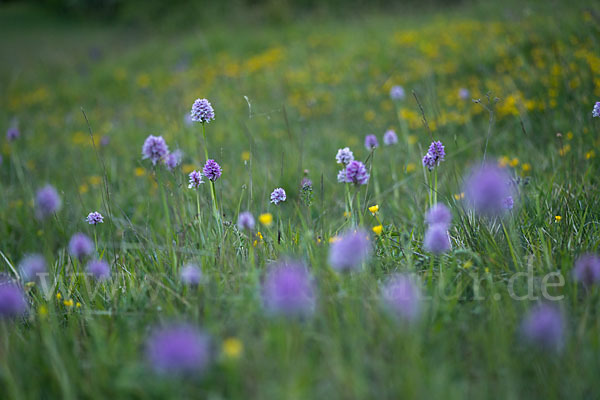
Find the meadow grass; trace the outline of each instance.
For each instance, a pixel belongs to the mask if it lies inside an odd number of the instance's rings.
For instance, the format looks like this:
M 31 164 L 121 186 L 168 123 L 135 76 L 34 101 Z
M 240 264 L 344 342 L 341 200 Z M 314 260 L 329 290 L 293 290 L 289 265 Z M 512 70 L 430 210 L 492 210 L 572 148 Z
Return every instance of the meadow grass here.
M 22 136 L 12 142 L 2 140 L 0 178 L 0 270 L 15 279 L 19 261 L 26 253 L 42 253 L 50 265 L 46 282 L 24 285 L 31 306 L 26 317 L 0 321 L 0 398 L 301 398 L 598 398 L 596 381 L 600 368 L 599 290 L 580 286 L 570 277 L 574 262 L 583 253 L 597 251 L 600 242 L 598 172 L 599 121 L 590 114 L 600 96 L 600 31 L 597 11 L 573 2 L 547 7 L 541 3 L 508 6 L 476 5 L 414 15 L 369 14 L 353 19 L 300 20 L 285 26 L 233 26 L 223 23 L 162 35 L 95 26 L 14 23 L 13 9 L 0 9 L 4 30 L 0 42 L 5 58 L 0 70 L 0 127 L 17 121 Z M 180 321 L 198 326 L 211 335 L 215 361 L 204 373 L 191 376 L 161 376 L 151 370 L 144 355 L 144 342 L 155 326 Z M 287 257 L 304 260 L 314 277 L 319 299 L 311 318 L 277 318 L 264 312 L 260 286 L 270 262 Z M 485 157 L 521 181 L 513 210 L 504 220 L 479 218 L 464 206 L 462 177 Z M 559 271 L 565 283 L 549 289 L 566 318 L 566 337 L 562 352 L 544 351 L 523 341 L 519 326 L 528 309 L 543 300 L 543 277 Z M 423 249 L 424 215 L 429 206 L 431 174 L 420 163 L 432 139 L 444 142 L 447 158 L 437 169 L 437 199 L 452 209 L 451 251 L 436 258 Z M 421 281 L 425 296 L 420 322 L 410 326 L 398 322 L 381 306 L 380 285 L 394 272 L 414 273 Z M 380 235 L 371 232 L 372 256 L 360 271 L 340 275 L 327 264 L 330 242 L 351 226 L 354 217 L 368 230 L 382 224 Z M 207 182 L 197 191 L 187 189 L 187 174 L 205 163 L 202 125 L 185 123 L 193 101 L 200 96 L 211 100 L 217 119 L 206 125 L 207 151 L 224 169 L 215 187 L 221 214 L 215 221 Z M 337 182 L 336 149 L 348 146 L 372 169 L 369 184 L 358 191 L 353 218 L 346 217 L 346 188 Z M 96 255 L 111 263 L 112 279 L 99 285 L 82 274 L 83 264 L 68 254 L 68 241 L 76 231 L 97 239 Z M 141 158 L 142 143 L 149 134 L 164 136 L 171 150 L 183 150 L 183 164 L 172 172 Z M 48 182 L 58 189 L 63 209 L 45 221 L 35 219 L 34 193 Z M 235 227 L 239 211 L 273 214 L 273 225 L 258 224 L 254 233 L 242 232 Z M 197 288 L 181 284 L 178 271 L 188 262 L 200 264 L 205 279 Z M 313 202 L 308 206 L 301 201 L 300 184 L 305 175 L 313 181 Z M 268 197 L 276 186 L 286 189 L 287 201 L 275 207 Z M 401 139 L 395 146 L 382 146 L 381 135 L 392 127 Z M 381 145 L 371 154 L 362 144 L 365 134 L 376 133 Z M 94 227 L 84 221 L 90 211 L 101 211 L 106 221 Z M 394 84 L 406 89 L 406 98 L 392 102 L 388 93 Z M 461 87 L 470 91 L 467 100 L 458 96 Z M 365 208 L 379 204 L 376 217 Z

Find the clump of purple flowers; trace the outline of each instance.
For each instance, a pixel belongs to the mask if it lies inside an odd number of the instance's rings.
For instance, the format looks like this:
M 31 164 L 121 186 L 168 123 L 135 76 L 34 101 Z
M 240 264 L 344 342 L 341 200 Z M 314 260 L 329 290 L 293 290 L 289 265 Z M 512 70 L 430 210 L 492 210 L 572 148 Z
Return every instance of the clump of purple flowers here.
M 10 318 L 19 316 L 25 314 L 28 308 L 28 304 L 22 289 L 12 282 L 4 282 L 0 281 L 0 318 Z
M 460 88 L 458 92 L 458 95 L 461 100 L 467 100 L 470 96 L 470 92 L 468 89 L 464 88 Z
M 452 219 L 452 215 L 450 211 L 447 206 L 442 203 L 438 203 L 431 207 L 426 214 L 426 221 L 430 226 L 438 224 L 441 224 L 447 227 L 450 225 Z
M 210 337 L 196 328 L 189 325 L 180 324 L 169 327 L 156 329 L 147 340 L 146 345 L 146 355 L 149 362 L 152 367 L 157 373 L 164 374 L 186 374 L 194 372 L 201 372 L 209 366 L 211 360 Z
M 576 260 L 574 268 L 572 272 L 573 276 L 576 281 L 580 282 L 586 286 L 590 286 L 600 281 L 600 257 L 595 254 L 584 254 Z
M 109 264 L 103 260 L 92 260 L 87 264 L 86 268 L 86 272 L 92 276 L 92 277 L 98 281 L 104 281 L 110 278 L 111 272 Z
M 409 276 L 401 274 L 394 274 L 383 286 L 381 292 L 381 297 L 384 307 L 392 313 L 397 318 L 401 321 L 410 323 L 416 321 L 420 315 L 421 307 L 421 291 L 418 284 Z
M 564 329 L 565 322 L 562 313 L 554 306 L 547 304 L 542 304 L 533 308 L 524 319 L 521 327 L 524 338 L 530 343 L 544 349 L 557 351 L 562 348 L 565 334 Z
M 373 134 L 368 134 L 370 135 L 366 135 L 364 143 L 365 147 L 367 150 L 371 150 L 378 147 L 378 141 L 377 137 Z
M 363 230 L 359 230 L 345 233 L 337 240 L 332 243 L 329 250 L 329 256 L 328 260 L 330 265 L 337 271 L 343 271 L 356 270 L 368 259 L 371 249 L 371 244 L 368 238 L 368 234 Z
M 202 174 L 198 171 L 194 170 L 189 175 L 189 183 L 188 188 L 193 189 L 199 188 L 200 185 L 204 183 L 202 178 Z
M 464 188 L 465 198 L 469 207 L 479 214 L 488 217 L 500 216 L 507 211 L 506 204 L 505 204 L 507 197 L 511 196 L 510 178 L 505 171 L 492 164 L 486 164 L 472 171 L 465 181 Z
M 24 257 L 19 264 L 19 267 L 23 281 L 26 282 L 32 282 L 37 281 L 40 275 L 46 273 L 47 269 L 46 265 L 46 261 L 42 255 L 38 254 L 29 254 Z
M 514 202 L 513 197 L 509 195 L 509 196 L 506 197 L 503 202 L 504 208 L 507 210 L 512 210 L 514 206 Z
M 241 212 L 238 216 L 238 220 L 237 225 L 240 230 L 253 230 L 255 226 L 255 220 L 252 214 L 253 213 L 251 213 L 247 211 L 243 211 L 245 212 Z
M 164 162 L 168 170 L 172 171 L 173 170 L 178 166 L 181 164 L 183 154 L 181 150 L 178 149 L 173 152 L 169 153 L 166 157 Z
M 72 256 L 77 258 L 81 260 L 85 257 L 90 255 L 94 249 L 94 244 L 89 237 L 82 233 L 75 233 L 71 238 L 69 242 L 69 252 Z
M 600 102 L 596 102 L 593 108 L 592 115 L 594 117 L 600 117 Z
M 39 219 L 43 219 L 53 214 L 59 210 L 62 204 L 58 193 L 54 187 L 50 185 L 46 185 L 46 186 L 38 190 L 36 194 L 36 215 Z
M 150 160 L 154 166 L 161 160 L 165 158 L 169 152 L 168 147 L 165 141 L 162 136 L 157 136 L 149 135 L 143 145 L 142 151 L 143 159 L 150 159 Z
M 426 250 L 436 255 L 442 254 L 450 250 L 451 246 L 449 235 L 447 227 L 441 224 L 436 224 L 428 228 L 425 234 L 423 246 Z
M 20 132 L 18 128 L 19 127 L 12 125 L 14 126 L 9 127 L 6 133 L 6 140 L 10 142 L 16 140 L 20 136 Z
M 351 161 L 347 166 L 345 172 L 345 178 L 347 183 L 353 183 L 356 185 L 363 185 L 367 183 L 369 179 L 369 174 L 365 166 L 362 162 L 358 161 Z
M 193 264 L 187 264 L 180 270 L 180 278 L 182 282 L 186 285 L 194 286 L 200 284 L 202 280 L 203 276 L 202 271 L 197 265 Z
M 342 170 L 340 170 L 337 175 L 337 181 L 340 183 L 345 183 L 347 182 L 346 177 L 346 170 L 344 169 Z
M 284 189 L 282 188 L 278 188 L 274 189 L 270 196 L 271 203 L 275 204 L 276 205 L 286 200 L 286 193 Z
M 103 217 L 100 213 L 95 211 L 96 212 L 90 212 L 86 218 L 86 221 L 91 225 L 96 225 L 104 222 L 104 218 Z
M 219 165 L 215 160 L 211 159 L 208 159 L 203 168 L 203 175 L 209 180 L 214 182 L 221 177 L 222 171 L 221 167 Z
M 396 133 L 394 130 L 390 129 L 385 132 L 383 138 L 384 145 L 389 146 L 393 145 L 397 143 L 398 143 L 398 138 Z
M 401 100 L 405 98 L 405 91 L 403 87 L 398 85 L 394 85 L 390 90 L 390 96 L 392 100 Z
M 348 148 L 350 147 L 346 147 L 342 149 L 338 149 L 338 151 L 336 155 L 336 162 L 345 166 L 349 164 L 350 162 L 354 161 L 354 157 L 353 152 Z
M 294 261 L 282 261 L 271 267 L 267 275 L 263 284 L 262 291 L 263 304 L 267 312 L 273 315 L 280 315 L 292 317 L 297 316 L 305 316 L 313 314 L 316 302 L 316 296 L 312 278 L 306 267 L 302 263 Z
M 430 170 L 439 165 L 445 158 L 445 149 L 441 141 L 435 141 L 431 143 L 427 153 L 423 156 L 422 164 Z
M 193 104 L 190 114 L 191 120 L 195 122 L 208 123 L 215 118 L 214 110 L 210 102 L 206 99 L 197 99 Z
M 450 226 L 452 218 L 452 215 L 449 209 L 443 203 L 438 203 L 430 208 L 426 214 L 425 219 L 428 225 L 428 228 L 425 234 L 423 246 L 427 251 L 437 255 L 447 252 L 451 248 L 451 244 L 448 230 Z

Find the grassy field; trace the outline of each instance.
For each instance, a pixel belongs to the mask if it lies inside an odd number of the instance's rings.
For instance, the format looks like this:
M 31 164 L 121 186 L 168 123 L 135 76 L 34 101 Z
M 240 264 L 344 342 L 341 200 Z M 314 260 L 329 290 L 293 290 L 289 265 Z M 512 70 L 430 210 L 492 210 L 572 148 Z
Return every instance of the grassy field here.
M 592 109 L 600 97 L 600 11 L 578 1 L 505 5 L 480 4 L 408 14 L 369 13 L 341 20 L 321 17 L 280 25 L 214 23 L 165 33 L 59 21 L 16 6 L 0 6 L 0 128 L 18 126 L 18 139 L 0 138 L 0 270 L 23 289 L 29 311 L 14 318 L 0 318 L 0 399 L 78 398 L 338 399 L 435 398 L 600 398 L 600 294 L 596 286 L 575 282 L 571 271 L 579 255 L 596 252 L 600 242 L 600 192 L 598 185 L 600 118 L 592 118 Z M 187 323 L 209 335 L 211 352 L 206 369 L 183 374 L 155 371 L 146 353 L 148 339 L 158 327 Z M 284 259 L 301 260 L 312 274 L 316 299 L 314 311 L 302 317 L 277 316 L 265 309 L 263 284 L 272 263 Z M 463 178 L 485 158 L 517 181 L 513 209 L 501 218 L 484 218 L 469 208 L 464 197 Z M 395 273 L 412 274 L 422 290 L 420 313 L 411 323 L 394 317 L 381 303 L 381 287 Z M 356 272 L 340 273 L 331 267 L 327 256 L 341 235 L 359 225 L 368 232 L 372 255 Z M 564 337 L 556 350 L 525 336 L 521 322 L 539 303 L 551 303 L 564 317 Z M 449 231 L 452 249 L 436 256 L 423 247 L 433 176 L 437 177 L 437 200 L 450 208 L 453 218 Z M 96 244 L 92 257 L 109 262 L 111 278 L 100 283 L 84 273 L 86 262 L 69 254 L 69 239 L 82 231 Z M 336 152 L 348 146 L 370 171 L 369 185 L 353 188 L 337 182 Z M 172 171 L 142 159 L 142 146 L 148 135 L 163 136 L 170 149 L 183 151 L 182 164 Z M 209 181 L 196 190 L 188 189 L 188 173 L 205 165 L 205 151 L 222 166 L 222 176 L 213 185 L 220 210 L 215 216 Z M 48 183 L 56 188 L 63 203 L 59 211 L 45 219 L 37 218 L 36 192 Z M 28 283 L 18 265 L 30 252 L 44 255 L 48 276 Z M 210 99 L 216 118 L 204 127 L 187 119 L 196 98 Z M 443 141 L 447 158 L 431 172 L 420 163 L 433 139 Z M 203 278 L 198 286 L 183 284 L 180 270 L 191 262 L 201 267 Z M 255 230 L 237 228 L 238 213 L 247 210 L 257 219 Z M 312 179 L 312 203 L 302 201 L 301 180 Z M 270 204 L 270 192 L 279 186 L 287 192 L 286 202 Z M 104 215 L 104 224 L 88 225 L 85 217 L 94 210 Z M 363 144 L 366 134 L 376 134 L 380 146 L 371 152 Z M 393 128 L 400 141 L 384 147 L 382 136 Z M 390 99 L 390 90 L 398 84 L 406 90 L 404 99 Z M 268 212 L 275 219 L 269 226 L 257 220 Z M 377 214 L 366 209 L 378 204 Z

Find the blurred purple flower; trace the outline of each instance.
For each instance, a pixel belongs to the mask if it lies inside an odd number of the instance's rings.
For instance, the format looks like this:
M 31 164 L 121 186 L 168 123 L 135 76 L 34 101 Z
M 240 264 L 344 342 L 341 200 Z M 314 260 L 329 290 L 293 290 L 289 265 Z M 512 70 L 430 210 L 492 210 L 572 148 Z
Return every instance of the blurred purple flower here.
M 293 316 L 306 316 L 313 313 L 316 303 L 316 296 L 312 278 L 306 267 L 301 262 L 293 261 L 280 261 L 270 268 L 263 284 L 262 295 L 265 308 L 267 312 L 274 315 Z
M 209 366 L 211 360 L 210 337 L 193 326 L 180 324 L 169 327 L 155 329 L 146 342 L 146 355 L 150 364 L 156 372 L 163 374 L 185 374 L 193 372 L 201 372 Z
M 426 215 L 426 221 L 430 226 L 440 224 L 448 228 L 450 224 L 452 219 L 452 215 L 450 211 L 447 206 L 442 203 L 438 203 L 431 207 L 428 211 Z
M 274 189 L 270 196 L 271 202 L 272 203 L 276 205 L 280 203 L 285 201 L 287 197 L 286 198 L 286 193 L 284 189 L 282 188 L 277 188 L 275 189 Z
M 61 207 L 61 200 L 58 193 L 54 187 L 50 185 L 46 185 L 46 186 L 38 190 L 36 194 L 36 215 L 39 219 L 43 219 L 53 214 L 58 211 Z
M 470 91 L 468 89 L 464 88 L 460 88 L 458 92 L 458 95 L 461 100 L 465 100 L 469 99 L 470 95 Z
M 367 150 L 371 150 L 378 147 L 378 141 L 377 137 L 373 134 L 368 134 L 370 135 L 366 135 L 365 139 L 364 144 Z
M 523 321 L 521 328 L 525 339 L 532 344 L 545 349 L 554 350 L 559 350 L 562 348 L 565 334 L 564 329 L 565 322 L 562 314 L 559 309 L 554 306 L 547 304 L 542 304 L 531 309 Z
M 392 100 L 403 100 L 405 97 L 405 91 L 403 87 L 398 85 L 394 85 L 390 90 L 390 96 Z
M 576 281 L 580 282 L 586 286 L 590 286 L 600 281 L 600 257 L 595 254 L 584 254 L 576 260 L 575 265 L 572 272 L 573 276 Z
M 41 254 L 28 254 L 20 261 L 19 266 L 21 273 L 22 278 L 24 282 L 34 282 L 38 280 L 40 274 L 44 274 L 47 270 L 46 261 Z
M 383 137 L 383 141 L 386 146 L 394 145 L 398 142 L 398 138 L 396 133 L 395 131 L 390 129 L 385 132 Z
M 96 225 L 104 222 L 103 216 L 98 212 L 94 211 L 95 212 L 90 212 L 86 218 L 86 221 L 91 225 Z
M 204 183 L 202 175 L 199 171 L 193 170 L 189 175 L 189 183 L 188 188 L 193 189 L 199 188 L 200 185 Z
M 202 271 L 197 265 L 193 264 L 187 264 L 180 270 L 180 278 L 182 282 L 187 285 L 191 285 L 192 286 L 200 284 L 203 277 Z
M 490 217 L 502 215 L 506 210 L 505 203 L 506 197 L 511 196 L 510 183 L 510 179 L 505 171 L 492 164 L 487 164 L 472 171 L 465 181 L 464 188 L 465 198 L 469 206 L 476 212 L 484 216 Z
M 9 127 L 6 133 L 6 140 L 10 142 L 15 140 L 19 138 L 20 134 L 20 132 L 17 126 L 13 126 Z
M 99 281 L 103 281 L 108 280 L 111 274 L 111 270 L 109 265 L 106 261 L 102 260 L 92 260 L 87 264 L 86 268 L 86 272 L 92 276 L 95 279 Z
M 337 181 L 340 183 L 346 183 L 346 170 L 344 169 L 342 170 L 340 170 L 337 175 Z
M 354 161 L 354 157 L 353 152 L 348 148 L 350 147 L 346 147 L 342 149 L 338 149 L 338 151 L 336 155 L 336 162 L 345 166 L 349 164 L 350 162 Z
M 593 108 L 592 115 L 594 117 L 600 117 L 600 102 L 596 102 Z
M 172 171 L 173 170 L 178 166 L 181 164 L 183 154 L 181 150 L 178 149 L 168 154 L 165 159 L 165 164 L 168 170 Z
M 392 312 L 394 316 L 403 321 L 408 322 L 414 322 L 420 316 L 421 306 L 421 291 L 418 284 L 408 275 L 399 274 L 395 274 L 382 286 L 381 297 L 384 305 L 388 310 Z
M 356 270 L 368 259 L 371 248 L 371 243 L 368 238 L 368 234 L 363 230 L 359 230 L 354 232 L 350 231 L 345 233 L 337 240 L 330 245 L 329 254 L 329 263 L 335 270 L 339 271 Z
M 191 120 L 195 122 L 208 123 L 215 118 L 214 110 L 210 102 L 206 99 L 196 99 L 192 107 L 190 115 L 191 115 Z
M 203 176 L 204 176 L 211 181 L 215 181 L 221 177 L 222 172 L 221 168 L 218 163 L 214 160 L 212 159 L 208 159 L 210 160 L 207 160 L 203 168 Z
M 447 230 L 447 226 L 440 224 L 436 224 L 438 225 L 433 225 L 428 228 L 425 234 L 423 245 L 424 249 L 436 255 L 442 254 L 450 250 L 451 246 L 449 235 Z
M 101 137 L 100 141 L 100 145 L 103 147 L 105 147 L 109 145 L 110 141 L 110 137 L 111 136 L 105 135 Z
M 168 153 L 168 147 L 165 141 L 162 136 L 158 136 L 149 135 L 143 145 L 142 151 L 143 159 L 150 159 L 153 165 L 156 165 L 158 162 L 166 157 Z
M 367 183 L 369 179 L 369 174 L 365 166 L 362 162 L 358 161 L 352 161 L 347 165 L 345 173 L 346 175 L 346 183 L 353 183 L 357 185 L 363 185 Z
M 28 308 L 28 304 L 25 295 L 20 287 L 11 282 L 0 282 L 0 318 L 9 318 L 19 316 L 25 314 Z
M 509 196 L 506 197 L 503 202 L 503 205 L 506 210 L 512 210 L 514 206 L 514 202 L 513 197 L 509 195 Z
M 69 252 L 72 256 L 77 258 L 81 260 L 85 257 L 90 255 L 94 250 L 94 244 L 89 237 L 82 233 L 75 233 L 71 238 L 69 242 Z
M 241 212 L 238 216 L 238 220 L 237 225 L 240 230 L 253 230 L 255 226 L 255 220 L 252 214 L 253 213 L 251 213 L 247 211 L 243 211 L 245 212 Z

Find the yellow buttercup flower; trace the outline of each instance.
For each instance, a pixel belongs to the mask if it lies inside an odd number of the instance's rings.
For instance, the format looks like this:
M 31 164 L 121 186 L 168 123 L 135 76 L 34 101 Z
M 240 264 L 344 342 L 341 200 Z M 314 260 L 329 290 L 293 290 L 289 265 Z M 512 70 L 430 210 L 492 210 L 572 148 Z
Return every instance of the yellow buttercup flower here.
M 249 151 L 243 151 L 241 155 L 242 160 L 244 161 L 248 161 L 250 160 L 251 154 Z
M 560 222 L 562 220 L 562 216 L 558 215 L 555 216 L 555 221 L 558 222 Z
M 509 163 L 510 167 L 516 167 L 519 163 L 519 162 L 518 158 L 513 158 Z
M 416 165 L 413 163 L 408 163 L 406 166 L 405 171 L 406 169 L 406 173 L 409 173 L 415 170 L 416 169 Z
M 239 358 L 243 351 L 243 343 L 239 339 L 235 338 L 228 338 L 224 340 L 222 347 L 223 353 L 229 358 Z
M 63 297 L 62 296 L 60 292 L 59 291 L 56 295 L 56 299 L 59 300 Z
M 460 200 L 464 198 L 464 192 L 462 192 L 460 193 L 454 194 L 454 197 L 456 201 Z
M 140 167 L 136 167 L 134 173 L 135 171 L 135 176 L 139 177 L 145 175 L 145 169 Z
M 270 226 L 271 225 L 273 221 L 273 217 L 271 213 L 263 213 L 258 218 L 260 223 L 266 226 Z
M 63 303 L 66 307 L 72 307 L 74 305 L 74 301 L 71 299 L 67 299 L 69 300 L 64 300 Z
M 372 229 L 375 234 L 380 235 L 382 233 L 383 227 L 382 225 L 376 225 L 378 226 L 374 226 Z
M 526 173 L 530 171 L 531 169 L 531 165 L 528 163 L 523 163 L 521 167 L 523 172 Z
M 368 209 L 374 216 L 379 210 L 379 205 L 374 205 L 370 207 Z

